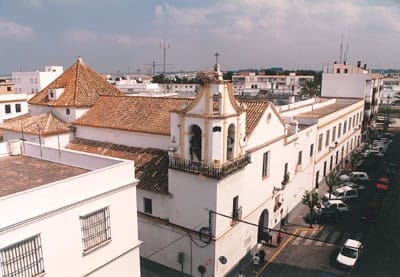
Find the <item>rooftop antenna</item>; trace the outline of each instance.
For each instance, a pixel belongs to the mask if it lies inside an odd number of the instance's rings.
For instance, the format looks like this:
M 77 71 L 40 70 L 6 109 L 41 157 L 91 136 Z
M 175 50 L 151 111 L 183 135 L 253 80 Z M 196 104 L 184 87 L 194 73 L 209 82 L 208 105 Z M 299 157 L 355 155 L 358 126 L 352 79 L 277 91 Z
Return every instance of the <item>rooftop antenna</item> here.
M 162 64 L 156 64 L 156 62 L 154 61 L 150 64 L 145 64 L 148 66 L 152 66 L 152 75 L 156 75 L 156 66 L 164 65 Z
M 169 47 L 170 49 L 169 43 L 166 44 L 166 42 L 164 38 L 163 44 L 164 45 L 160 44 L 160 48 L 163 49 L 163 73 L 165 76 L 166 72 L 166 51 Z
M 348 53 L 348 49 L 349 45 L 347 40 L 346 45 L 346 49 L 344 55 L 344 61 L 346 62 L 347 61 Z
M 343 46 L 343 33 L 341 36 L 340 51 L 339 64 L 343 63 L 342 62 L 342 58 Z

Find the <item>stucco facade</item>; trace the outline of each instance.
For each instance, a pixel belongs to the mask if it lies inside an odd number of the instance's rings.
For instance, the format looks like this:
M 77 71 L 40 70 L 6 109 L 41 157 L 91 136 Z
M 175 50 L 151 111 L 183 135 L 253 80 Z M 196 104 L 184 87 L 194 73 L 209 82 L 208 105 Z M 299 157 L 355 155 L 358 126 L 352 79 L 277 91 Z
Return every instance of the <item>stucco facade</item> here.
M 59 151 L 53 148 L 43 147 L 26 142 L 23 148 L 23 157 L 32 157 L 43 161 L 50 171 L 53 163 L 61 164 L 82 169 L 88 172 L 57 180 L 14 193 L 0 196 L 0 251 L 2 255 L 11 248 L 17 248 L 33 238 L 40 238 L 36 240 L 35 249 L 42 257 L 40 261 L 42 273 L 51 276 L 140 276 L 139 251 L 140 242 L 138 236 L 136 206 L 136 180 L 134 176 L 134 164 L 130 161 L 126 161 L 70 151 Z M 109 237 L 100 244 L 86 250 L 84 242 L 85 234 L 82 228 L 86 216 L 103 209 L 107 209 L 108 228 L 110 229 Z M 7 270 L 18 270 L 19 274 L 26 272 L 18 266 L 7 266 Z M 19 255 L 30 255 L 21 251 Z M 6 266 L 4 258 L 1 267 Z M 47 170 L 47 175 L 53 174 Z

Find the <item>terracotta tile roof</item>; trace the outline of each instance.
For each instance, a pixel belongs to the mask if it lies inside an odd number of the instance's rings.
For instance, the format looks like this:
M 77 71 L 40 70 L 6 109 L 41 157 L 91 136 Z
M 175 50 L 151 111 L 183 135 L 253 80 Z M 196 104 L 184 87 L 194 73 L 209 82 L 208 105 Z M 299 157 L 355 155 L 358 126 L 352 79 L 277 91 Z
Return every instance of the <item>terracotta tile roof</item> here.
M 80 57 L 75 64 L 74 64 L 61 75 L 40 92 L 30 99 L 28 103 L 34 105 L 58 106 L 67 107 L 92 107 L 100 95 L 124 95 L 122 92 L 107 82 L 104 78 L 99 75 L 83 62 Z M 55 100 L 49 100 L 48 95 L 49 89 L 55 89 L 57 88 L 64 88 L 63 93 Z
M 18 132 L 35 135 L 39 135 L 39 129 L 40 131 L 40 135 L 44 136 L 48 136 L 58 134 L 67 133 L 71 131 L 68 124 L 60 120 L 51 113 L 46 113 L 38 115 L 25 114 L 15 118 L 6 121 L 4 124 L 0 125 L 0 129 Z
M 104 96 L 99 98 L 95 105 L 80 118 L 72 124 L 95 127 L 117 129 L 138 132 L 166 135 L 170 135 L 170 111 L 175 111 L 180 110 L 185 103 L 190 104 L 194 99 L 176 98 L 125 96 L 119 97 L 110 97 Z M 263 113 L 271 102 L 264 100 L 240 100 L 239 103 L 247 105 L 246 124 L 246 135 L 249 136 L 255 128 Z
M 246 136 L 249 137 L 252 133 L 263 115 L 265 111 L 270 104 L 270 102 L 266 100 L 240 100 L 239 102 L 242 106 L 244 103 L 247 107 L 246 112 Z
M 168 194 L 168 166 L 169 160 L 167 151 L 149 148 L 145 148 L 131 147 L 104 142 L 100 142 L 82 139 L 76 139 L 69 144 L 68 144 L 66 148 L 74 150 L 97 154 L 131 160 L 135 161 L 135 173 L 136 177 L 139 181 L 137 188 L 140 189 L 163 194 Z
M 166 135 L 170 135 L 170 111 L 181 109 L 183 103 L 190 103 L 192 99 L 176 98 L 148 97 L 131 96 L 113 97 L 104 96 L 106 97 L 100 97 L 96 104 L 80 118 L 72 124 L 104 128 L 108 128 L 147 133 Z

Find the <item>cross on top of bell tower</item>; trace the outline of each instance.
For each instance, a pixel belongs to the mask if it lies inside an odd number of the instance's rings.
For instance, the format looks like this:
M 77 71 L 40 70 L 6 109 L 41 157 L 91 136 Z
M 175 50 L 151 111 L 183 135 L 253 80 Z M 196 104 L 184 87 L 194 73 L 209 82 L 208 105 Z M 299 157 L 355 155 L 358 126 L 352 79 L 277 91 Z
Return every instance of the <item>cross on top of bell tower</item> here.
M 221 55 L 217 52 L 214 54 L 216 62 L 214 66 L 214 72 L 215 76 L 217 79 L 218 80 L 223 80 L 222 73 L 220 70 L 220 65 L 218 63 L 218 57 Z

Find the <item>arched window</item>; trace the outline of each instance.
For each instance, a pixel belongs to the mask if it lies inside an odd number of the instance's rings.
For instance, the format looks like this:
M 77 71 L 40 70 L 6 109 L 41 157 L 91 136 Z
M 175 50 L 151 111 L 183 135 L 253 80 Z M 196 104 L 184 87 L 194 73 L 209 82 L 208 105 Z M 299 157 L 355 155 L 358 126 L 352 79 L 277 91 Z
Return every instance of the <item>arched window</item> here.
M 191 130 L 190 145 L 189 151 L 191 160 L 201 161 L 202 159 L 201 155 L 202 153 L 202 132 L 200 127 L 196 125 L 192 125 L 190 129 Z
M 234 158 L 234 154 L 235 136 L 235 128 L 234 124 L 232 124 L 228 127 L 227 144 L 227 160 L 230 160 Z

